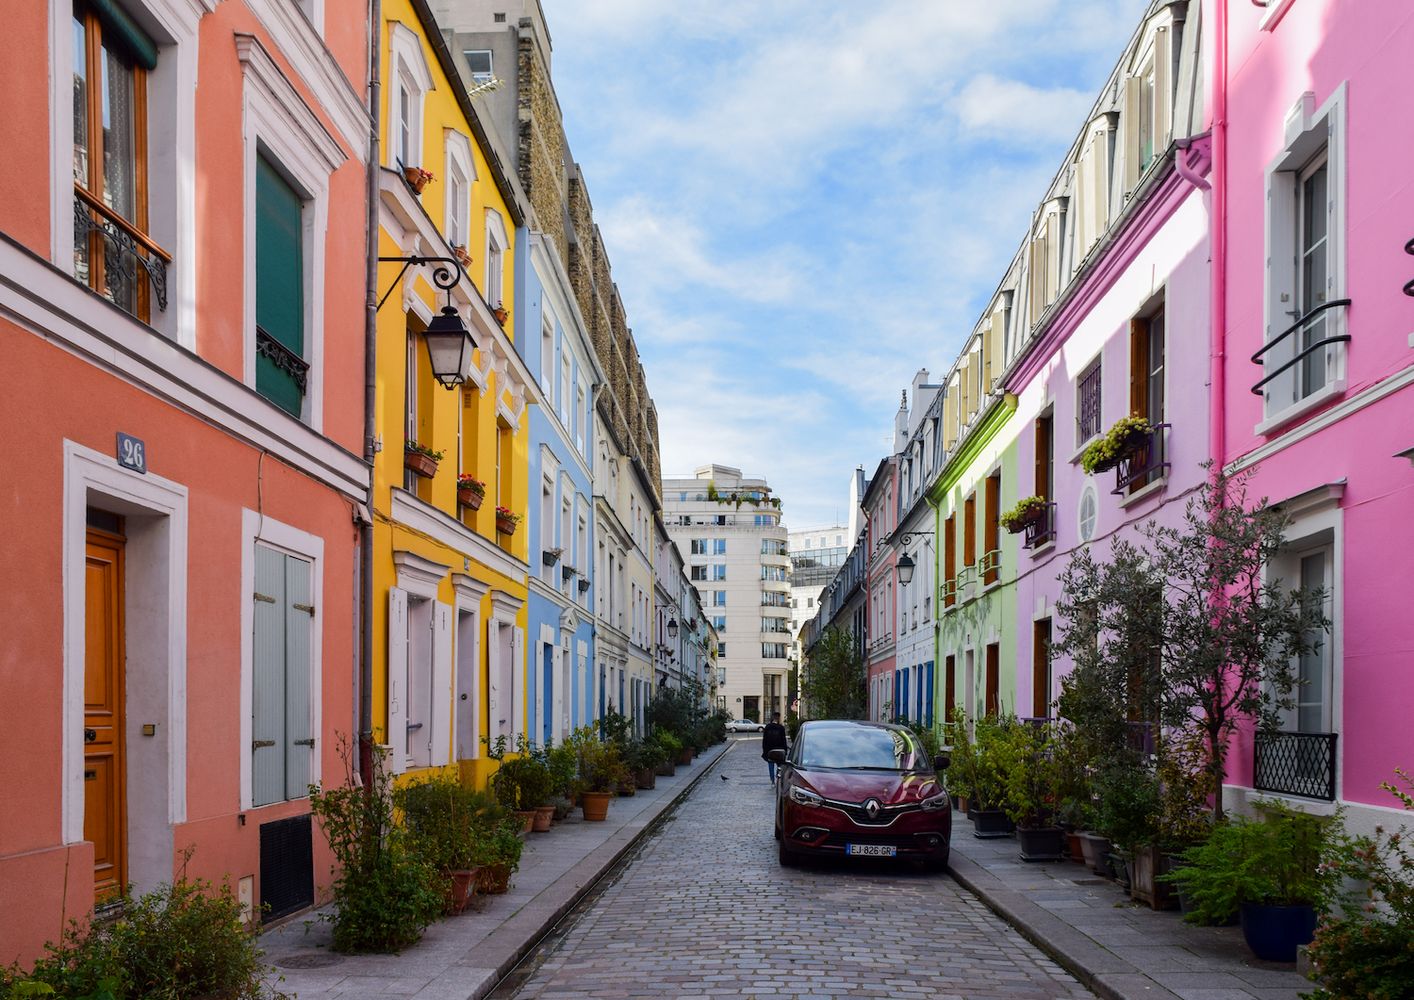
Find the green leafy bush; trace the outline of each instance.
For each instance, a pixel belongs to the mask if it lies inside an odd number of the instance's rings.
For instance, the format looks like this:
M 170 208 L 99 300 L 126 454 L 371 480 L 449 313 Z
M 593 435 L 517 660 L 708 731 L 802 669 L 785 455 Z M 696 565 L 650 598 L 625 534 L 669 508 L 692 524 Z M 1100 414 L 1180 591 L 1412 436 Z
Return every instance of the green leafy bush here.
M 1016 723 L 999 729 L 995 737 L 994 752 L 1001 783 L 1001 806 L 1012 821 L 1022 828 L 1034 829 L 1052 826 L 1055 820 L 1056 790 L 1058 771 L 1053 757 L 1049 730 L 1046 726 Z
M 673 733 L 666 729 L 658 729 L 654 731 L 653 737 L 667 755 L 667 759 L 675 762 L 684 748 L 683 742 Z
M 1014 534 L 1020 532 L 1032 518 L 1045 510 L 1046 503 L 1045 499 L 1039 496 L 1028 496 L 1017 501 L 1015 505 L 1000 516 L 999 521 L 1002 527 L 1009 532 Z
M 470 868 L 474 865 L 478 835 L 505 819 L 508 812 L 488 793 L 463 787 L 455 778 L 439 775 L 429 780 L 404 786 L 394 791 L 394 804 L 402 815 L 408 833 L 410 845 L 417 854 L 440 872 Z
M 618 743 L 598 740 L 591 727 L 584 727 L 574 732 L 573 737 L 578 755 L 579 777 L 585 792 L 614 792 L 629 776 L 623 762 Z
M 1160 802 L 1158 779 L 1148 767 L 1133 760 L 1121 759 L 1100 772 L 1096 782 L 1099 800 L 1095 820 L 1096 829 L 1122 851 L 1132 853 L 1142 846 L 1157 842 Z
M 191 1000 L 214 997 L 238 1000 L 285 996 L 262 984 L 267 971 L 252 933 L 244 923 L 241 907 L 228 886 L 214 887 L 204 880 L 183 878 L 134 899 L 124 899 L 118 918 L 85 926 L 73 921 L 58 944 L 48 943 L 45 953 L 27 974 L 15 966 L 0 973 L 0 999 L 49 996 L 73 1000 Z
M 524 844 L 519 834 L 522 825 L 513 817 L 509 817 L 477 830 L 473 861 L 476 866 L 504 866 L 513 874 L 518 868 Z
M 956 708 L 949 724 L 950 753 L 951 759 L 947 777 L 948 790 L 953 794 L 971 799 L 975 797 L 974 789 L 976 765 L 975 745 L 970 737 L 965 712 L 960 708 Z
M 407 830 L 396 824 L 389 779 L 385 765 L 386 750 L 375 750 L 371 785 L 367 790 L 354 779 L 349 746 L 340 747 L 346 770 L 346 784 L 333 788 L 310 786 L 311 805 L 322 826 L 335 859 L 333 897 L 334 950 L 349 952 L 395 952 L 418 941 L 425 927 L 442 911 L 445 901 L 437 869 L 416 851 Z

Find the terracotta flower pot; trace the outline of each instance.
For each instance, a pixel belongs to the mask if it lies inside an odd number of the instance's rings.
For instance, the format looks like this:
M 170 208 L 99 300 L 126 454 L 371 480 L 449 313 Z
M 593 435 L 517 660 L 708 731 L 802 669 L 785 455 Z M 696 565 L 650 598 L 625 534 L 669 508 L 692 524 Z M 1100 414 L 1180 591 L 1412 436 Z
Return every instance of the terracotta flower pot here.
M 428 174 L 417 167 L 404 167 L 404 176 L 406 180 L 416 193 L 420 195 L 423 191 L 430 178 Z
M 480 868 L 450 870 L 444 873 L 447 879 L 447 896 L 445 910 L 448 914 L 459 914 L 465 909 L 474 894 Z
M 1069 831 L 1067 836 L 1069 859 L 1073 862 L 1080 863 L 1084 863 L 1084 858 L 1082 842 L 1078 833 L 1074 831 Z
M 684 748 L 679 754 L 676 762 L 677 765 L 686 766 L 691 764 L 693 755 L 691 748 Z
M 550 832 L 556 808 L 552 805 L 538 807 L 534 812 L 532 831 L 540 833 Z
M 465 247 L 461 246 L 453 246 L 452 251 L 453 255 L 463 268 L 470 267 L 472 260 L 471 256 Z
M 597 792 L 587 791 L 581 794 L 583 815 L 585 821 L 598 822 L 606 820 L 612 793 L 608 792 Z
M 503 307 L 494 307 L 492 311 L 499 324 L 504 325 L 507 321 L 509 317 L 509 311 Z
M 502 894 L 508 891 L 511 875 L 511 869 L 509 865 L 498 865 L 482 866 L 478 871 L 476 882 L 476 891 L 483 894 Z
M 437 460 L 421 452 L 405 451 L 405 467 L 416 475 L 426 478 L 432 478 L 436 473 L 439 464 Z
M 512 519 L 498 516 L 496 520 L 496 526 L 498 533 L 508 535 L 513 535 L 517 527 L 517 522 Z
M 538 810 L 517 810 L 515 814 L 522 820 L 522 832 L 528 833 L 532 831 Z
M 666 761 L 658 765 L 655 773 L 659 776 L 671 777 L 675 775 L 676 765 L 673 761 Z
M 463 506 L 473 510 L 479 510 L 484 499 L 484 493 L 469 489 L 459 488 L 457 492 L 458 503 Z

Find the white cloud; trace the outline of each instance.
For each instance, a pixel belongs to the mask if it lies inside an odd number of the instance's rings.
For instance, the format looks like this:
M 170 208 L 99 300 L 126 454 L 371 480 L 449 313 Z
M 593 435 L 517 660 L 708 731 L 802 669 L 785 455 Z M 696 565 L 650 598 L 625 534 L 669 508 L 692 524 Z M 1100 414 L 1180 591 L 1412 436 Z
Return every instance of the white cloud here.
M 1038 138 L 1062 140 L 1076 136 L 1083 124 L 1085 114 L 1094 102 L 1095 95 L 1074 88 L 1038 88 L 1017 80 L 999 78 L 989 73 L 968 80 L 952 105 L 962 125 L 971 131 L 1001 138 L 1017 145 L 1033 144 Z

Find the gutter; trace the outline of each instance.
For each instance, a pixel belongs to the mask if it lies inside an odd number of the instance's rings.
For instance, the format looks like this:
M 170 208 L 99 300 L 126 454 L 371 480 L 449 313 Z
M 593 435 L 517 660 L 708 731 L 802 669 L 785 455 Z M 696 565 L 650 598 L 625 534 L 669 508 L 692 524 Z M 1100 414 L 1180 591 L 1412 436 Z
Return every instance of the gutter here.
M 364 444 L 363 459 L 369 469 L 367 507 L 369 519 L 359 527 L 359 570 L 361 595 L 359 619 L 360 649 L 357 681 L 358 701 L 358 770 L 366 789 L 371 789 L 374 765 L 373 754 L 372 706 L 373 602 L 372 559 L 375 480 L 373 467 L 376 457 L 376 401 L 377 287 L 379 244 L 379 191 L 381 68 L 381 0 L 369 0 L 370 34 L 369 88 L 368 93 L 370 117 L 369 151 L 366 183 L 367 239 L 365 324 L 364 331 Z
M 1214 463 L 1215 475 L 1223 468 L 1225 453 L 1226 231 L 1227 179 L 1227 96 L 1228 4 L 1224 1 L 1217 3 L 1214 37 L 1212 146 L 1213 164 L 1211 239 L 1212 258 L 1210 340 L 1210 390 L 1214 408 L 1210 416 L 1209 453 Z

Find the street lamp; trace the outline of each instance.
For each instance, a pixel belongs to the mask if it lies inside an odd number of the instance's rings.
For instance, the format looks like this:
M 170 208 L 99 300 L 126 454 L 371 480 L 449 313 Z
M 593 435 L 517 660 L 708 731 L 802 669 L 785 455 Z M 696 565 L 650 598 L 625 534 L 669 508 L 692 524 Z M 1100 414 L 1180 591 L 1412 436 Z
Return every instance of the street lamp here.
M 434 317 L 424 333 L 427 344 L 430 364 L 434 378 L 446 388 L 451 389 L 464 384 L 470 367 L 471 352 L 476 346 L 470 332 L 451 303 L 451 290 L 457 286 L 464 274 L 460 262 L 450 257 L 430 257 L 412 255 L 405 257 L 379 257 L 379 262 L 399 262 L 404 265 L 393 283 L 377 304 L 380 309 L 409 267 L 436 263 L 432 277 L 434 286 L 448 293 L 448 301 L 439 314 Z
M 908 586 L 913 577 L 916 564 L 906 552 L 897 560 L 896 567 L 899 583 L 903 586 Z M 906 547 L 913 538 L 932 538 L 932 532 L 911 532 L 897 536 L 895 540 Z
M 679 633 L 679 626 L 675 617 L 672 617 L 667 624 L 667 631 L 670 639 L 676 639 Z

